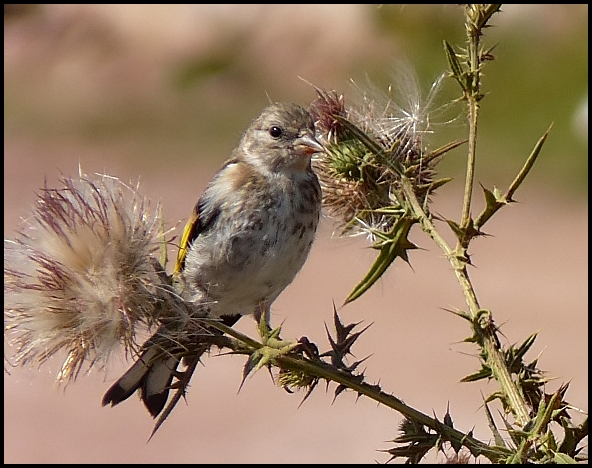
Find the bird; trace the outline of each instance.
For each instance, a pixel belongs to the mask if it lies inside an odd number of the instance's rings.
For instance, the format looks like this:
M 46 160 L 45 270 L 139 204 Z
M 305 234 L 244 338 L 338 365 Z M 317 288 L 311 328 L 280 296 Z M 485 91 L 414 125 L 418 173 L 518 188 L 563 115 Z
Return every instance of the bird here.
M 253 315 L 258 324 L 262 319 L 269 323 L 271 305 L 296 276 L 307 259 L 314 240 L 321 213 L 322 198 L 321 187 L 311 165 L 311 156 L 324 150 L 316 138 L 313 118 L 307 110 L 298 104 L 276 102 L 267 106 L 243 133 L 236 148 L 207 185 L 189 217 L 182 235 L 172 277 L 175 293 L 186 303 L 198 305 L 230 328 L 244 315 Z M 151 437 L 168 416 L 185 390 L 203 354 L 209 350 L 210 344 L 200 342 L 198 335 L 192 334 L 191 343 L 182 343 L 166 328 L 173 325 L 163 324 L 142 347 L 140 356 L 127 372 L 109 388 L 102 400 L 103 406 L 119 404 L 137 391 L 142 401 L 153 418 L 159 416 Z M 168 405 L 169 392 L 172 388 L 177 390 Z M 178 371 L 183 362 L 186 371 Z

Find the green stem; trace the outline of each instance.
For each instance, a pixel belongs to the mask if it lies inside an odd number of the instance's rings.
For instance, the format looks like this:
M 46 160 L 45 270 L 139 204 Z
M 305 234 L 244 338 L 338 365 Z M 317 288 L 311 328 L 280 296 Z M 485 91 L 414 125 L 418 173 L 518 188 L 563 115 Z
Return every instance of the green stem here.
M 469 101 L 469 129 L 468 152 L 468 156 L 463 205 L 461 223 L 461 228 L 465 230 L 471 225 L 471 209 L 472 195 L 474 184 L 475 163 L 476 153 L 477 130 L 478 104 L 475 100 L 471 99 Z
M 476 31 L 471 22 L 467 20 L 466 26 L 468 39 L 468 64 L 469 66 L 468 75 L 470 79 L 467 87 L 464 91 L 468 104 L 469 109 L 468 113 L 469 123 L 468 158 L 465 186 L 465 190 L 460 228 L 466 230 L 471 222 L 471 205 L 474 182 L 477 136 L 477 125 L 479 109 L 480 91 L 480 60 L 479 53 L 480 31 Z
M 283 355 L 275 358 L 275 363 L 282 369 L 298 372 L 337 383 L 388 407 L 398 412 L 409 419 L 420 423 L 438 433 L 447 440 L 467 447 L 475 457 L 484 456 L 494 463 L 501 461 L 511 454 L 511 451 L 502 447 L 491 447 L 477 439 L 453 428 L 407 405 L 396 397 L 381 390 L 379 386 L 366 383 L 357 376 L 344 372 L 329 364 L 318 359 L 312 360 L 299 356 Z M 239 343 L 223 337 L 215 337 L 216 345 L 229 348 L 238 354 L 249 354 L 265 345 L 237 331 L 218 322 L 212 322 L 212 326 L 226 333 L 236 339 Z
M 475 457 L 482 455 L 494 463 L 506 458 L 510 451 L 505 452 L 498 447 L 493 448 L 469 435 L 450 427 L 435 419 L 407 405 L 402 401 L 391 394 L 383 392 L 378 385 L 373 385 L 360 381 L 328 364 L 321 361 L 313 361 L 306 359 L 288 356 L 279 356 L 277 360 L 279 366 L 283 369 L 300 372 L 338 383 L 394 410 L 411 420 L 416 421 L 433 430 L 448 440 L 467 447 Z
M 437 230 L 430 218 L 424 211 L 413 190 L 411 181 L 404 176 L 401 181 L 404 194 L 412 209 L 414 214 L 419 220 L 423 230 L 427 233 L 442 250 L 451 263 L 465 297 L 471 316 L 475 319 L 481 309 L 467 270 L 467 259 L 457 251 L 453 251 Z M 522 394 L 512 379 L 499 344 L 494 327 L 482 328 L 484 346 L 487 358 L 487 363 L 491 368 L 494 376 L 499 383 L 502 391 L 510 404 L 518 423 L 523 427 L 530 419 L 528 406 Z

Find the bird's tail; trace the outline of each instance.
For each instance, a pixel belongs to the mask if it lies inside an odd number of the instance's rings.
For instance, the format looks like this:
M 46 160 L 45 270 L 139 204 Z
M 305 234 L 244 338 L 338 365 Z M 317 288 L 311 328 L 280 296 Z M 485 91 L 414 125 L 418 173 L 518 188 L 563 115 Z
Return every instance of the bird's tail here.
M 144 351 L 130 369 L 109 388 L 102 399 L 102 406 L 110 405 L 114 406 L 129 398 L 132 394 L 138 391 L 142 401 L 154 419 L 160 415 L 152 432 L 152 436 L 172 411 L 179 399 L 183 396 L 202 355 L 209 350 L 211 345 L 207 343 L 192 343 L 190 354 L 186 348 L 169 340 L 168 345 L 164 346 L 160 329 L 144 346 Z M 172 399 L 168 404 L 170 390 L 175 390 Z M 182 371 L 178 369 L 181 364 L 185 367 Z
M 153 418 L 158 418 L 150 438 L 154 434 L 166 419 L 180 399 L 184 396 L 190 380 L 204 353 L 208 352 L 212 344 L 212 335 L 222 336 L 221 332 L 215 329 L 206 332 L 203 328 L 200 334 L 189 334 L 180 339 L 178 335 L 167 333 L 167 328 L 163 325 L 156 332 L 143 346 L 143 352 L 131 368 L 109 388 L 102 399 L 102 406 L 114 406 L 129 398 L 132 394 L 138 391 L 142 401 Z M 221 317 L 222 323 L 228 326 L 233 326 L 241 315 L 226 315 Z M 174 390 L 173 395 L 169 402 L 169 390 Z

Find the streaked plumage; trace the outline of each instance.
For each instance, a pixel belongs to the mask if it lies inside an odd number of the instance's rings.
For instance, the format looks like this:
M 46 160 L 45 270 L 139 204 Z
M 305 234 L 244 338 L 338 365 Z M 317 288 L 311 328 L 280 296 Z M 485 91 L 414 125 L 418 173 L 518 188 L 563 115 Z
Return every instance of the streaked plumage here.
M 257 321 L 264 313 L 268 319 L 270 305 L 292 281 L 306 260 L 315 236 L 321 208 L 321 189 L 310 163 L 312 154 L 323 149 L 315 139 L 313 120 L 306 110 L 294 104 L 275 103 L 267 107 L 248 127 L 231 157 L 216 174 L 197 203 L 182 235 L 174 275 L 176 291 L 186 301 L 207 306 L 211 315 L 222 318 L 225 324 L 231 326 L 243 315 L 254 314 Z M 202 354 L 209 348 L 198 343 L 185 344 L 172 341 L 164 325 L 143 347 L 144 351 L 136 363 L 108 390 L 103 399 L 103 405 L 119 403 L 138 390 L 142 400 L 153 417 L 158 416 L 166 405 L 170 388 L 179 389 L 158 421 L 155 430 L 168 415 L 182 394 Z M 183 374 L 176 371 L 182 358 L 187 369 Z

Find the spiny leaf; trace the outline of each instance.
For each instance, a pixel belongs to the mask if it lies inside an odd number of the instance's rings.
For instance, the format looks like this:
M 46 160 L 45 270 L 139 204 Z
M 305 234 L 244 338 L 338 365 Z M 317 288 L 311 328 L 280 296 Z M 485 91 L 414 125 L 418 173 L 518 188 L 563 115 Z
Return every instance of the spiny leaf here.
M 490 368 L 486 366 L 482 366 L 480 370 L 461 379 L 460 382 L 471 382 L 480 380 L 492 377 L 492 373 L 491 368 Z
M 490 429 L 494 437 L 495 445 L 503 447 L 507 447 L 496 425 L 492 415 L 486 402 L 484 404 L 486 415 Z
M 366 361 L 371 356 L 368 356 L 360 360 L 356 361 L 347 368 L 347 371 L 351 372 L 355 371 L 358 366 L 362 363 Z M 362 373 L 357 375 L 363 375 L 364 376 L 362 371 Z
M 482 185 L 481 185 L 485 198 L 487 208 L 493 209 L 497 208 L 497 207 L 499 203 L 496 196 L 495 197 L 494 193 Z
M 465 139 L 463 140 L 457 140 L 444 145 L 441 147 L 429 152 L 428 154 L 423 156 L 422 161 L 425 164 L 429 164 L 433 160 L 441 156 L 455 148 L 469 141 Z
M 521 442 L 525 439 L 525 435 L 524 433 L 513 428 L 511 424 L 508 422 L 506 418 L 502 416 L 502 421 L 503 421 L 507 431 L 516 447 L 520 446 Z
M 363 362 L 366 358 L 356 362 L 352 365 L 348 366 L 344 363 L 344 359 L 349 355 L 354 355 L 351 351 L 352 346 L 357 340 L 372 324 L 368 325 L 361 330 L 355 333 L 351 333 L 353 329 L 362 322 L 353 323 L 345 326 L 341 321 L 334 304 L 334 322 L 336 333 L 336 337 L 334 340 L 325 323 L 325 327 L 330 344 L 332 349 L 320 355 L 320 357 L 324 357 L 329 356 L 333 365 L 351 374 L 359 364 Z
M 500 191 L 495 186 L 492 191 L 481 185 L 485 197 L 486 205 L 473 224 L 474 228 L 478 231 L 501 207 L 509 203 L 508 198 L 500 193 Z
M 406 463 L 419 463 L 424 456 L 435 446 L 438 439 L 438 435 L 427 432 L 422 424 L 405 418 L 399 426 L 400 435 L 392 441 L 395 443 L 404 445 L 386 450 L 391 456 L 390 461 L 400 457 L 407 457 Z
M 552 123 L 543 136 L 538 140 L 536 144 L 520 172 L 519 173 L 511 184 L 507 192 L 506 197 L 507 201 L 513 201 L 513 196 L 515 192 L 525 179 L 528 174 L 534 165 L 547 138 L 553 125 Z
M 418 189 L 422 190 L 422 189 L 426 188 L 428 192 L 433 192 L 440 187 L 454 179 L 450 178 L 443 178 L 432 182 L 428 184 L 420 185 L 419 184 Z
M 239 392 L 241 389 L 245 382 L 247 377 L 257 366 L 262 356 L 258 356 L 253 353 L 248 358 L 243 369 L 243 374 L 241 382 L 239 386 Z
M 468 89 L 466 75 L 458 59 L 457 53 L 455 51 L 452 45 L 445 40 L 444 41 L 444 47 L 446 56 L 449 63 L 452 75 L 457 81 L 460 85 L 464 92 Z
M 481 13 L 477 24 L 478 28 L 482 28 L 487 27 L 487 23 L 493 14 L 501 10 L 501 4 L 489 4 L 484 7 L 480 12 Z
M 560 407 L 562 398 L 561 389 L 557 390 L 547 402 L 545 398 L 541 398 L 537 411 L 536 417 L 528 423 L 524 428 L 525 431 L 531 430 L 534 436 L 541 434 L 545 431 L 553 416 L 553 411 Z
M 457 238 L 460 239 L 464 238 L 464 232 L 462 228 L 461 228 L 459 224 L 452 220 L 447 219 L 445 220 Z
M 319 381 L 320 380 L 315 378 L 309 387 L 307 392 L 298 406 L 299 409 L 310 396 L 318 384 Z
M 473 319 L 471 315 L 468 313 L 464 311 L 460 310 L 444 309 L 446 311 L 465 319 L 466 320 L 472 323 Z
M 519 360 L 523 358 L 526 353 L 534 343 L 538 334 L 539 333 L 533 333 L 517 348 L 515 349 L 514 356 L 514 360 Z
M 334 394 L 333 402 L 336 400 L 337 396 L 341 394 L 344 391 L 348 389 L 345 385 L 341 384 L 339 384 L 336 388 Z
M 411 218 L 403 216 L 397 220 L 395 224 L 389 233 L 390 240 L 382 243 L 379 254 L 369 271 L 359 284 L 353 290 L 346 299 L 344 304 L 351 302 L 359 297 L 372 287 L 395 260 L 398 256 L 408 263 L 407 250 L 418 248 L 406 238 L 411 228 L 417 221 Z
M 566 454 L 558 452 L 557 451 L 554 455 L 553 461 L 558 464 L 578 464 L 578 462 L 573 458 Z
M 577 446 L 584 438 L 588 436 L 588 417 L 578 426 L 574 428 L 568 418 L 562 418 L 561 423 L 564 429 L 565 435 L 563 440 L 559 448 L 559 452 L 570 454 L 574 456 L 578 454 Z
M 346 118 L 339 115 L 334 115 L 335 119 L 339 121 L 351 135 L 357 139 L 371 152 L 375 155 L 379 155 L 383 152 L 383 148 L 367 134 L 357 126 Z
M 334 304 L 334 322 L 336 333 L 337 342 L 343 342 L 355 327 L 362 322 L 358 322 L 347 325 L 347 326 L 342 323 L 336 309 Z

